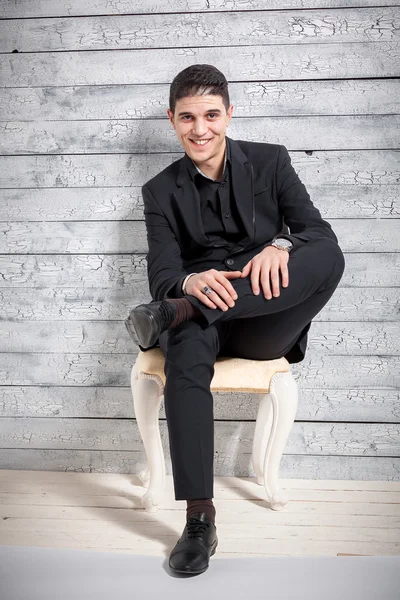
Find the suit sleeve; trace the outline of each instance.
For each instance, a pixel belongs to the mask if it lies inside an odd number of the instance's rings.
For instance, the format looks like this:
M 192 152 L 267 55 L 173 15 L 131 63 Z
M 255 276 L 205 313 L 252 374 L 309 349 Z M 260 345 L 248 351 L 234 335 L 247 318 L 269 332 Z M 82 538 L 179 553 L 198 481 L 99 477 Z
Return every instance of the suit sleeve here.
M 167 219 L 159 207 L 149 189 L 144 185 L 142 188 L 142 193 L 144 204 L 144 214 L 147 233 L 148 250 L 147 257 L 147 272 L 150 292 L 152 296 L 153 300 L 159 301 L 169 298 L 183 297 L 179 287 L 187 273 L 184 269 L 179 245 Z
M 278 155 L 276 177 L 276 186 L 278 197 L 279 209 L 283 216 L 285 224 L 290 228 L 290 234 L 279 234 L 273 239 L 280 238 L 285 238 L 289 240 L 293 243 L 293 250 L 310 241 L 320 238 L 330 238 L 337 242 L 339 242 L 329 223 L 322 218 L 320 212 L 314 205 L 304 185 L 293 168 L 289 154 L 285 146 L 281 145 Z

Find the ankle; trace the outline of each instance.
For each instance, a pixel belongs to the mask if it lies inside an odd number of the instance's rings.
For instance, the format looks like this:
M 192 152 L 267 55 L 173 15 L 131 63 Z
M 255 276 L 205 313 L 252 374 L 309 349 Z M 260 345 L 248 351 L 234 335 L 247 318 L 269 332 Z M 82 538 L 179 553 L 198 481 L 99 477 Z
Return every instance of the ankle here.
M 215 524 L 216 512 L 212 499 L 192 499 L 187 501 L 186 516 L 187 520 L 194 514 L 204 512 L 209 517 L 211 521 Z

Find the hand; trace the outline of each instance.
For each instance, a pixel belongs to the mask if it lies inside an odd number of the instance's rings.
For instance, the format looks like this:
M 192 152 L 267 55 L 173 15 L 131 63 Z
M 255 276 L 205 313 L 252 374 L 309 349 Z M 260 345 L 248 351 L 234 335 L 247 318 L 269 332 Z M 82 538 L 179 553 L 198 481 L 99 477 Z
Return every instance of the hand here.
M 225 311 L 234 306 L 235 304 L 234 300 L 238 298 L 235 290 L 229 280 L 230 279 L 241 277 L 241 271 L 218 271 L 215 269 L 211 269 L 191 276 L 186 283 L 186 293 L 196 297 L 206 306 L 214 309 L 218 307 Z M 208 296 L 202 290 L 207 284 L 214 292 Z
M 282 286 L 287 287 L 289 283 L 289 277 L 287 265 L 289 258 L 289 253 L 285 250 L 281 250 L 272 246 L 268 246 L 251 259 L 243 268 L 241 278 L 246 277 L 251 271 L 251 285 L 254 294 L 258 295 L 259 291 L 260 277 L 261 279 L 261 284 L 265 298 L 272 299 L 270 284 L 270 276 L 271 278 L 274 298 L 280 296 L 279 283 L 279 270 L 281 271 L 282 281 Z

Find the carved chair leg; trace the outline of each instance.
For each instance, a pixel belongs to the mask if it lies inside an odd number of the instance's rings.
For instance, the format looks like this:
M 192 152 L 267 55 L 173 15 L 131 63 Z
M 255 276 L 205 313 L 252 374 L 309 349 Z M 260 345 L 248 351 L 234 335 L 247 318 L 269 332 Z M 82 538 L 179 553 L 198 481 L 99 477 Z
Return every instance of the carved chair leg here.
M 291 372 L 279 372 L 274 375 L 271 380 L 270 393 L 262 398 L 261 416 L 265 419 L 264 424 L 269 433 L 266 449 L 263 468 L 265 492 L 272 510 L 282 510 L 290 498 L 279 488 L 279 468 L 283 453 L 295 419 L 298 403 L 298 388 Z M 262 427 L 261 419 L 258 427 Z M 266 400 L 268 395 L 271 399 Z M 265 445 L 265 440 L 261 443 Z
M 264 462 L 267 446 L 271 431 L 273 414 L 272 401 L 269 393 L 262 395 L 259 402 L 258 410 L 253 441 L 252 458 L 252 463 L 253 469 L 256 475 L 256 480 L 258 485 L 264 485 Z
M 159 412 L 161 400 L 160 387 L 156 376 L 149 376 L 141 373 L 137 375 L 136 370 L 132 368 L 131 386 L 134 404 L 135 415 L 141 437 L 144 445 L 147 461 L 147 468 L 140 472 L 139 476 L 144 486 L 148 488 L 141 500 L 142 505 L 148 512 L 157 512 L 160 503 L 163 495 L 165 484 L 165 462 L 159 427 Z

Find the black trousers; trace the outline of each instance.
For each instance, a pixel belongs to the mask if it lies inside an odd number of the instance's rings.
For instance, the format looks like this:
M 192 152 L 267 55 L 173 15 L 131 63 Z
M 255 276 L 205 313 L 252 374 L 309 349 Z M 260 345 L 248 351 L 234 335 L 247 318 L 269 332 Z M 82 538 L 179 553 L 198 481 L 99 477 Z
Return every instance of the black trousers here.
M 230 280 L 238 295 L 235 306 L 225 311 L 209 308 L 193 296 L 188 296 L 189 300 L 202 311 L 202 319 L 187 321 L 172 329 L 167 330 L 160 336 L 159 343 L 165 355 L 165 367 L 166 383 L 164 391 L 164 403 L 168 429 L 175 495 L 176 500 L 213 497 L 214 424 L 213 401 L 210 384 L 214 374 L 214 364 L 218 355 L 264 360 L 280 358 L 295 344 L 302 331 L 321 310 L 333 294 L 344 272 L 345 263 L 342 251 L 336 242 L 329 238 L 321 238 L 300 247 L 291 253 L 288 261 L 289 285 L 283 289 L 280 276 L 279 296 L 266 300 L 260 284 L 260 295 L 254 295 L 251 286 L 250 276 Z M 225 270 L 224 264 L 217 270 Z

